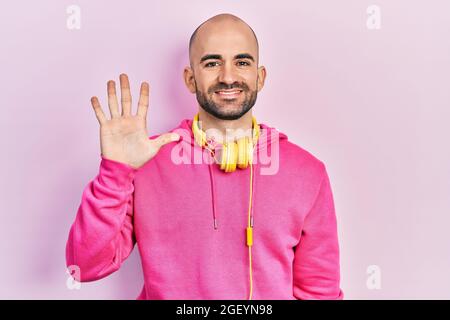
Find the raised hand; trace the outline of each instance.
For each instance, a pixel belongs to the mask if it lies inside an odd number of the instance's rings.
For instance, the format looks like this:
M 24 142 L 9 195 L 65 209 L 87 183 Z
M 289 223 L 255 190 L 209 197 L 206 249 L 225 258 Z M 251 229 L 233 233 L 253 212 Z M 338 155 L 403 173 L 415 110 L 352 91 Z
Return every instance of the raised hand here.
M 161 135 L 155 139 L 149 139 L 146 126 L 146 119 L 149 102 L 149 84 L 144 81 L 141 85 L 137 111 L 135 115 L 131 115 L 131 110 L 132 102 L 128 77 L 125 73 L 120 75 L 121 100 L 122 110 L 119 114 L 119 106 L 116 94 L 115 82 L 111 80 L 107 82 L 108 103 L 111 116 L 111 119 L 107 119 L 104 114 L 97 97 L 91 97 L 91 103 L 100 125 L 100 134 L 101 154 L 106 158 L 127 164 L 135 168 L 139 168 L 156 155 L 162 146 L 173 141 L 179 140 L 179 135 L 175 133 L 166 133 Z

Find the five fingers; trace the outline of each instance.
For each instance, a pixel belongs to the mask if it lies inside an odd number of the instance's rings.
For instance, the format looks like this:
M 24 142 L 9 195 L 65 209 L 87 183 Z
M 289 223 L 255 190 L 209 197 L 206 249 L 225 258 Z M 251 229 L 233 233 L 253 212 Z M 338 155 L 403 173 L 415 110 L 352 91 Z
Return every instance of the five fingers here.
M 132 102 L 129 82 L 127 74 L 122 74 L 119 76 L 120 82 L 121 94 L 122 114 L 119 113 L 119 107 L 116 92 L 115 82 L 111 80 L 107 82 L 108 104 L 111 116 L 111 118 L 116 118 L 124 115 L 131 116 L 131 106 Z M 146 118 L 149 102 L 149 84 L 146 82 L 142 82 L 140 90 L 140 95 L 138 105 L 137 115 Z M 105 123 L 107 119 L 104 114 L 97 97 L 91 97 L 91 103 L 97 118 L 100 124 Z

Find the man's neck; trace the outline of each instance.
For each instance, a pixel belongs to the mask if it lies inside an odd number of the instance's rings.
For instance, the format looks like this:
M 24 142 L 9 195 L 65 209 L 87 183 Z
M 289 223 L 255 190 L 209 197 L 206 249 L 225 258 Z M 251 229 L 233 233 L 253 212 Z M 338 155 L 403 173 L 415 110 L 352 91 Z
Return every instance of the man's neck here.
M 244 135 L 251 137 L 252 133 L 252 114 L 250 109 L 245 115 L 238 119 L 234 120 L 225 120 L 219 119 L 211 115 L 205 111 L 201 108 L 199 108 L 199 116 L 200 128 L 207 133 L 207 139 L 214 137 L 214 140 L 219 143 L 223 143 L 225 136 L 227 141 L 231 141 L 238 138 L 242 137 Z

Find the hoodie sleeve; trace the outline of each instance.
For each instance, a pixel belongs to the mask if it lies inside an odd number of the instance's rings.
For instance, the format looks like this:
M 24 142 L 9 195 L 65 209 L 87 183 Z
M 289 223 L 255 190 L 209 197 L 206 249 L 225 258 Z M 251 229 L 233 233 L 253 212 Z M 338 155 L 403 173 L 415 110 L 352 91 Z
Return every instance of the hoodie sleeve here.
M 321 181 L 316 198 L 310 211 L 305 218 L 299 244 L 295 248 L 295 253 L 293 265 L 293 293 L 296 298 L 300 300 L 312 299 L 343 300 L 343 292 L 340 288 L 340 274 L 339 251 L 336 216 L 332 192 L 328 175 L 324 164 L 322 164 L 323 168 Z
M 119 269 L 122 262 L 129 256 L 136 242 L 133 230 L 133 205 L 134 189 L 133 178 L 136 170 L 127 164 L 104 158 L 101 154 L 101 161 L 98 175 L 85 187 L 74 223 L 72 224 L 66 246 L 66 266 L 78 266 L 80 273 L 80 279 L 75 279 L 81 282 L 94 281 L 105 277 Z

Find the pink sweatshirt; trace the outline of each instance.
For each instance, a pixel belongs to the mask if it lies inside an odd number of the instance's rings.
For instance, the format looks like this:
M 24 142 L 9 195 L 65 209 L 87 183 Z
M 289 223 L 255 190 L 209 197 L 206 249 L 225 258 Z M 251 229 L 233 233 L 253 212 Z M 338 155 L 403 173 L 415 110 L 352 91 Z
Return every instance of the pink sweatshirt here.
M 143 289 L 136 299 L 249 299 L 249 258 L 245 232 L 248 222 L 250 167 L 230 173 L 223 172 L 216 163 L 195 162 L 195 153 L 210 159 L 208 151 L 199 147 L 194 141 L 191 129 L 192 120 L 186 118 L 172 131 L 181 134 L 182 140 L 164 145 L 154 158 L 137 170 L 125 164 L 101 157 L 99 173 L 85 188 L 75 220 L 70 230 L 66 248 L 66 266 L 75 265 L 80 268 L 80 282 L 93 281 L 105 277 L 119 269 L 136 244 L 140 253 L 144 277 Z M 261 123 L 261 135 L 255 150 L 253 193 L 253 235 L 252 258 L 253 299 L 343 299 L 343 292 L 340 288 L 340 270 L 336 215 L 330 183 L 324 163 L 305 150 L 289 141 L 286 135 Z M 267 156 L 278 153 L 268 165 Z M 258 158 L 261 153 L 266 155 L 265 163 Z M 217 220 L 217 229 L 214 228 L 214 216 Z

